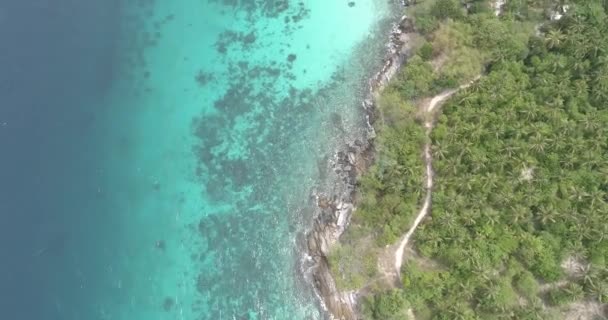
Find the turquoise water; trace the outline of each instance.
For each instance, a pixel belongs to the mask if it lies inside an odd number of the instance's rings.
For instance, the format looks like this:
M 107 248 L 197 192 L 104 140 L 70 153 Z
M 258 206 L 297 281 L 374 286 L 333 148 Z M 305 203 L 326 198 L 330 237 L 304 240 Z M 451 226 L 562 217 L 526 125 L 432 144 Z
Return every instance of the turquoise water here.
M 301 264 L 307 258 L 302 250 L 303 233 L 310 224 L 315 211 L 310 194 L 323 189 L 332 176 L 327 164 L 336 148 L 363 135 L 365 121 L 360 102 L 367 89 L 366 80 L 378 67 L 395 7 L 385 0 L 332 1 L 324 0 L 290 1 L 189 0 L 171 1 L 138 0 L 119 3 L 120 18 L 114 21 L 119 40 L 115 42 L 113 63 L 106 71 L 112 80 L 104 94 L 82 103 L 96 114 L 83 136 L 74 138 L 80 149 L 70 154 L 70 168 L 65 170 L 80 176 L 65 176 L 61 194 L 71 201 L 61 209 L 67 211 L 72 228 L 62 256 L 47 259 L 47 246 L 33 253 L 37 260 L 45 259 L 54 275 L 46 281 L 49 319 L 319 319 L 323 317 Z

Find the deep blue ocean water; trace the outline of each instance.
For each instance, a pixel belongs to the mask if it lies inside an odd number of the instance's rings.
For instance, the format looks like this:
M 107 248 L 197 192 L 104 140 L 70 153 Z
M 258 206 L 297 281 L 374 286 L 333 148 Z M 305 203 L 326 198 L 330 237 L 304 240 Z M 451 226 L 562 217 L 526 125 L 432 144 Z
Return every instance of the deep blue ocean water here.
M 68 250 L 81 237 L 72 222 L 82 218 L 82 211 L 90 194 L 92 181 L 82 177 L 89 177 L 88 160 L 95 155 L 96 149 L 91 143 L 91 128 L 100 112 L 92 102 L 106 94 L 112 80 L 113 52 L 118 30 L 116 25 L 118 2 L 113 0 L 100 2 L 86 1 L 18 1 L 8 0 L 0 2 L 0 65 L 2 69 L 0 77 L 0 249 L 2 260 L 0 267 L 0 307 L 2 319 L 66 319 L 55 313 L 54 296 L 62 295 L 64 279 L 57 279 L 54 275 L 68 264 Z
M 365 122 L 359 103 L 366 90 L 366 79 L 377 66 L 393 8 L 384 0 L 360 0 L 352 7 L 347 1 L 103 0 L 57 0 L 53 1 L 5 0 L 0 3 L 0 309 L 0 319 L 92 319 L 317 319 L 323 317 L 299 265 L 306 257 L 299 249 L 301 236 L 315 212 L 309 196 L 328 179 L 327 164 L 336 146 L 360 136 Z

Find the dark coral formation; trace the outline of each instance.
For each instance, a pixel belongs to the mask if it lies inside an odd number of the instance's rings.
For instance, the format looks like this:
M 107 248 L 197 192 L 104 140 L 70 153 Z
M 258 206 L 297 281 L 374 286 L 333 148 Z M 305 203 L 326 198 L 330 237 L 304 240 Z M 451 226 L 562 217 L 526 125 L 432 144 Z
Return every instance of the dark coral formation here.
M 288 34 L 301 27 L 296 24 L 310 16 L 310 9 L 306 8 L 305 3 L 301 1 L 294 5 L 290 5 L 290 1 L 286 0 L 262 1 L 249 1 L 227 0 L 210 0 L 208 1 L 224 5 L 232 11 L 245 12 L 247 22 L 252 26 L 260 19 L 268 19 L 272 18 L 283 19 L 285 26 L 284 32 Z M 225 48 L 225 46 L 221 46 L 217 48 Z
M 195 77 L 195 79 L 199 86 L 203 87 L 207 85 L 208 83 L 214 79 L 214 76 L 210 73 L 204 72 L 203 70 L 199 70 L 199 71 Z
M 175 304 L 175 300 L 171 297 L 166 297 L 163 302 L 162 307 L 163 305 L 163 310 L 167 311 L 168 313 L 173 308 Z
M 275 191 L 293 182 L 284 180 L 298 175 L 298 152 L 316 152 L 312 150 L 292 148 L 306 137 L 313 137 L 311 118 L 320 115 L 318 121 L 338 136 L 344 133 L 346 119 L 321 109 L 331 107 L 331 97 L 344 93 L 340 85 L 348 80 L 345 72 L 336 73 L 329 82 L 312 90 L 302 90 L 296 79 L 295 69 L 306 52 L 295 52 L 288 41 L 277 43 L 280 57 L 275 61 L 256 61 L 252 54 L 246 61 L 231 62 L 235 53 L 247 55 L 260 46 L 268 44 L 262 36 L 268 31 L 258 25 L 260 19 L 275 18 L 286 38 L 301 26 L 301 22 L 311 14 L 303 2 L 280 0 L 272 1 L 208 0 L 224 5 L 226 14 L 246 15 L 246 27 L 222 32 L 215 42 L 216 51 L 223 54 L 219 62 L 229 64 L 225 74 L 214 74 L 206 64 L 204 70 L 189 70 L 199 87 L 210 88 L 221 84 L 220 97 L 215 101 L 201 102 L 214 107 L 213 114 L 203 114 L 192 121 L 192 130 L 198 139 L 193 151 L 198 159 L 195 173 L 206 199 L 213 204 L 230 200 L 230 207 L 221 212 L 202 212 L 200 221 L 189 226 L 195 248 L 190 258 L 202 267 L 187 276 L 185 285 L 195 286 L 199 293 L 190 307 L 196 312 L 213 308 L 204 318 L 219 319 L 220 312 L 231 313 L 237 317 L 248 318 L 247 313 L 256 314 L 256 306 L 281 305 L 285 298 L 273 295 L 280 289 L 286 292 L 291 288 L 268 288 L 264 283 L 276 283 L 277 273 L 285 271 L 285 266 L 278 263 L 292 259 L 294 253 L 285 249 L 285 244 L 276 242 L 277 238 L 292 237 L 294 232 L 302 229 L 301 221 L 308 221 L 312 215 L 310 208 L 296 210 L 284 195 Z M 151 0 L 135 0 L 143 6 L 141 12 L 150 12 L 154 18 L 147 34 L 138 30 L 145 30 L 147 19 L 134 16 L 131 23 L 133 50 L 126 55 L 125 62 L 131 66 L 133 79 L 137 81 L 150 76 L 146 71 L 145 46 L 154 46 L 161 38 L 162 28 L 169 23 L 176 23 L 177 17 L 173 15 L 161 16 L 152 12 Z M 333 157 L 327 156 L 319 160 L 319 176 L 324 177 Z M 162 302 L 163 310 L 175 312 L 177 301 L 169 297 Z M 157 240 L 153 250 L 165 251 L 167 246 L 164 240 Z M 194 51 L 184 54 L 192 61 L 199 58 Z M 238 307 L 226 297 L 239 297 Z M 309 189 L 297 194 L 299 199 L 308 194 Z M 154 183 L 154 190 L 160 190 L 160 184 Z M 269 316 L 257 313 L 258 319 Z M 259 207 L 251 207 L 251 203 L 258 203 Z M 255 296 L 242 293 L 256 292 Z M 223 87 L 225 78 L 228 87 Z
M 257 36 L 255 31 L 251 31 L 247 33 L 242 32 L 238 32 L 230 30 L 225 30 L 227 31 L 222 32 L 216 42 L 215 45 L 217 51 L 222 54 L 226 54 L 230 47 L 239 46 L 238 50 L 246 51 L 251 49 L 257 40 Z
M 235 290 L 231 294 L 241 297 L 243 306 L 253 309 L 256 303 L 264 305 L 280 303 L 279 301 L 256 301 L 254 297 L 240 295 L 241 292 L 258 292 L 258 299 L 270 299 L 271 289 L 262 287 L 260 283 L 273 282 L 273 272 L 281 269 L 274 262 L 280 259 L 270 254 L 280 252 L 282 244 L 275 241 L 276 234 L 291 234 L 299 228 L 285 223 L 296 219 L 285 219 L 284 214 L 297 214 L 275 209 L 287 207 L 285 199 L 276 196 L 272 190 L 279 190 L 285 177 L 292 176 L 294 154 L 290 147 L 303 136 L 293 136 L 294 131 L 304 134 L 311 126 L 310 118 L 326 100 L 336 95 L 341 82 L 333 81 L 316 91 L 310 89 L 300 90 L 290 84 L 293 74 L 289 69 L 290 62 L 258 65 L 253 62 L 239 61 L 230 65 L 228 74 L 229 86 L 218 100 L 212 102 L 218 113 L 208 114 L 192 120 L 193 133 L 199 138 L 199 143 L 193 150 L 198 158 L 197 175 L 208 199 L 213 202 L 231 201 L 234 212 L 208 213 L 191 229 L 200 235 L 202 249 L 194 258 L 206 265 L 216 265 L 219 271 L 206 270 L 198 275 L 195 281 L 198 292 L 208 299 L 213 299 L 215 290 Z M 335 113 L 326 119 L 329 126 L 339 134 L 345 132 L 343 120 L 339 114 Z M 240 116 L 256 124 L 248 127 L 246 132 L 235 141 L 231 137 L 240 130 L 236 121 Z M 219 314 L 219 309 L 230 310 L 231 306 L 222 301 L 213 300 Z M 240 147 L 240 155 L 234 155 L 229 147 L 233 142 Z M 271 226 L 274 234 L 270 234 L 257 226 Z M 341 75 L 333 75 L 332 80 L 346 78 L 343 70 Z M 238 192 L 246 195 L 235 202 L 234 194 Z M 255 277 L 259 280 L 248 282 L 242 280 L 248 277 Z M 252 208 L 251 203 L 263 204 L 263 208 Z M 298 214 L 301 219 L 310 216 L 309 212 Z M 225 274 L 239 275 L 236 279 L 226 278 Z M 243 239 L 249 239 L 244 247 Z M 269 277 L 265 281 L 259 277 Z M 295 61 L 295 54 L 290 60 Z
M 266 18 L 270 18 L 277 17 L 289 10 L 289 0 L 259 1 L 249 1 L 227 0 L 212 0 L 209 2 L 215 2 L 231 8 L 233 10 L 239 10 L 247 12 L 249 20 L 256 15 L 260 15 Z M 303 6 L 302 2 L 299 4 Z

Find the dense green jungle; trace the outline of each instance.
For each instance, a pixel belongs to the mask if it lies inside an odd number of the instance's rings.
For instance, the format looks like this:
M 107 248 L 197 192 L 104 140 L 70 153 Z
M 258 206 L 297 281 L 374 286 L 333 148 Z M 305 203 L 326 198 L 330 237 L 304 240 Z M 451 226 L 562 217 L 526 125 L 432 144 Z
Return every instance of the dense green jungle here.
M 490 1 L 428 0 L 415 2 L 407 11 L 417 35 L 412 38 L 412 54 L 397 76 L 379 97 L 375 164 L 359 178 L 357 209 L 348 230 L 328 258 L 340 290 L 357 290 L 362 297 L 361 316 L 366 319 L 447 319 L 605 319 L 608 315 L 608 22 L 608 1 L 542 1 L 508 0 L 498 9 Z M 426 178 L 423 145 L 431 145 L 433 176 L 431 211 L 415 231 L 396 281 L 388 281 L 378 262 L 409 228 L 421 206 L 426 192 L 424 182 Z M 431 98 L 449 90 L 456 90 L 434 113 L 423 113 L 423 107 Z M 423 125 L 429 121 L 433 123 L 432 131 Z

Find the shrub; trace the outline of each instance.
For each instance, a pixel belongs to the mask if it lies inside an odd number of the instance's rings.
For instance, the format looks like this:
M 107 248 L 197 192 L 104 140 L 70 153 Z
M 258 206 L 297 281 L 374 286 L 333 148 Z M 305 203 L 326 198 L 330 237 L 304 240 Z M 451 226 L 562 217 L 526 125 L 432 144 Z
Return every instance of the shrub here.
M 371 310 L 372 310 L 373 319 L 384 320 L 407 320 L 407 311 L 409 304 L 405 298 L 403 292 L 397 289 L 384 294 L 375 296 L 373 299 Z
M 435 78 L 432 66 L 427 62 L 423 60 L 420 56 L 416 55 L 409 59 L 406 65 L 399 74 L 395 82 L 394 87 L 397 89 L 404 99 L 412 99 L 427 95 Z
M 539 287 L 538 283 L 533 275 L 528 271 L 524 271 L 515 277 L 514 282 L 515 287 L 519 293 L 528 299 L 532 299 L 534 297 L 538 294 Z
M 453 19 L 457 19 L 463 17 L 463 11 L 461 5 L 457 1 L 453 0 L 437 0 L 432 6 L 430 12 L 432 16 L 440 20 L 449 19 L 447 18 Z
M 430 60 L 433 56 L 433 47 L 430 43 L 425 41 L 423 45 L 421 46 L 419 50 L 418 55 L 420 55 L 422 59 L 426 61 Z

